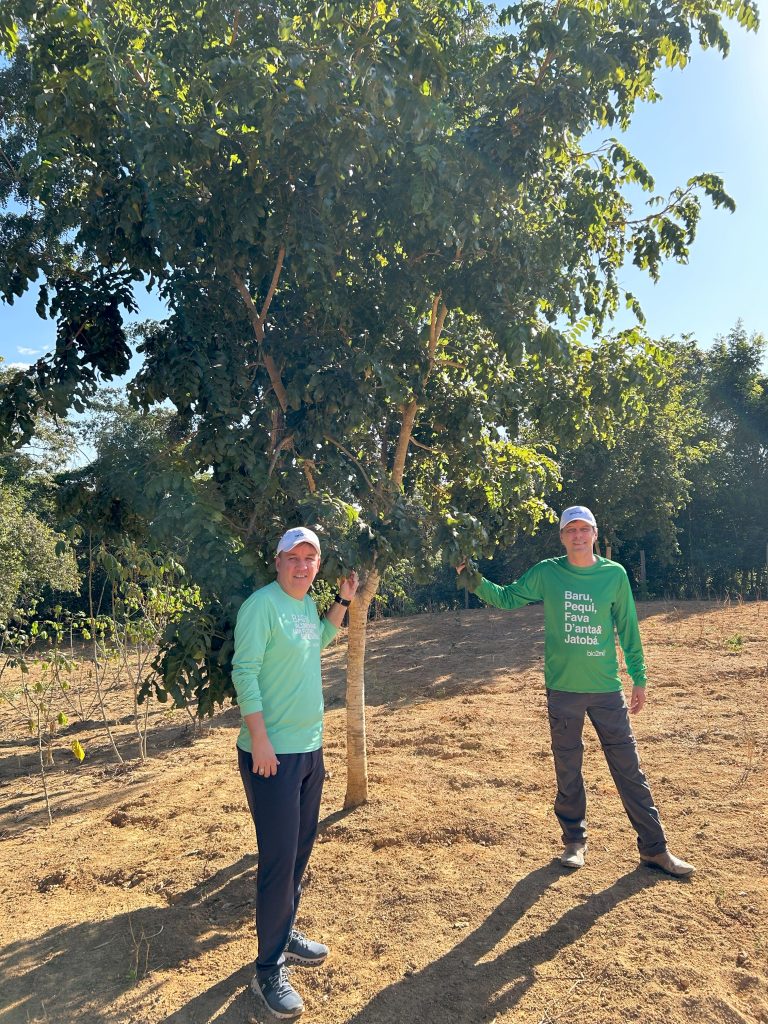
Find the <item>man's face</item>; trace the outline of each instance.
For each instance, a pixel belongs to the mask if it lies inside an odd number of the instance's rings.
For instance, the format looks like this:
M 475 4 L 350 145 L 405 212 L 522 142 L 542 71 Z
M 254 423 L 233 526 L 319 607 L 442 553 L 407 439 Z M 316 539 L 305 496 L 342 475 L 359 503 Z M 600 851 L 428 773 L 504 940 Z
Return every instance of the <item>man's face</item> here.
M 581 520 L 573 520 L 560 533 L 561 542 L 565 548 L 568 558 L 572 561 L 577 562 L 581 559 L 592 555 L 595 541 L 597 537 L 597 530 L 588 523 Z
M 320 558 L 315 548 L 307 542 L 302 542 L 287 552 L 282 552 L 276 556 L 277 580 L 283 590 L 292 596 L 303 596 L 307 593 L 319 570 Z

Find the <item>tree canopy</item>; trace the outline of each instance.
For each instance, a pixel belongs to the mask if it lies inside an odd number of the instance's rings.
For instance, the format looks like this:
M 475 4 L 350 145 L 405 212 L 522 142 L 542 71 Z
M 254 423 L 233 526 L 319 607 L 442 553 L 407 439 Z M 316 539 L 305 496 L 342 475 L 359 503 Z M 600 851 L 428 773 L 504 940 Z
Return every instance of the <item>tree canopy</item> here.
M 36 605 L 43 595 L 52 596 L 56 591 L 72 592 L 77 590 L 80 580 L 73 553 L 64 536 L 54 528 L 56 520 L 54 474 L 65 465 L 74 448 L 74 436 L 67 427 L 57 427 L 42 416 L 36 425 L 36 443 L 17 450 L 0 445 L 0 564 L 3 568 L 0 577 L 0 625 L 4 627 L 16 610 Z M 0 387 L 14 371 L 4 368 L 0 359 Z
M 99 379 L 125 372 L 130 354 L 122 314 L 134 308 L 132 285 L 147 280 L 168 302 L 171 316 L 143 333 L 143 367 L 131 388 L 139 408 L 169 402 L 177 417 L 169 444 L 216 525 L 220 545 L 264 578 L 279 530 L 298 521 L 317 523 L 333 542 L 329 574 L 354 561 L 368 573 L 351 621 L 357 636 L 384 567 L 402 556 L 424 565 L 429 551 L 490 553 L 498 537 L 541 518 L 556 474 L 547 435 L 577 408 L 600 429 L 603 408 L 620 398 L 629 362 L 615 358 L 615 374 L 604 389 L 600 355 L 579 342 L 575 325 L 597 332 L 623 301 L 638 309 L 616 276 L 627 257 L 656 277 L 664 258 L 686 260 L 704 196 L 725 209 L 734 206 L 718 176 L 700 173 L 668 196 L 656 196 L 652 175 L 609 131 L 628 124 L 637 103 L 657 98 L 653 79 L 660 66 L 683 66 L 696 42 L 727 52 L 726 16 L 754 29 L 758 16 L 753 0 L 524 2 L 498 12 L 469 0 L 414 0 L 410 2 L 230 4 L 215 0 L 127 0 L 121 3 L 12 0 L 3 6 L 0 41 L 10 64 L 2 71 L 0 198 L 18 203 L 1 220 L 0 294 L 7 302 L 36 286 L 39 313 L 58 319 L 56 351 L 7 383 L 0 407 L 0 431 L 17 440 L 28 438 L 40 409 L 56 414 L 86 405 Z M 199 660 L 200 639 L 176 636 L 165 673 L 206 710 L 227 691 L 227 640 L 241 592 L 223 579 L 215 557 L 197 568 L 208 598 L 206 659 Z M 575 392 L 532 403 L 526 383 L 557 361 L 583 364 Z M 350 671 L 362 690 L 362 642 L 350 642 Z M 635 187 L 648 198 L 645 210 L 635 211 L 626 190 Z

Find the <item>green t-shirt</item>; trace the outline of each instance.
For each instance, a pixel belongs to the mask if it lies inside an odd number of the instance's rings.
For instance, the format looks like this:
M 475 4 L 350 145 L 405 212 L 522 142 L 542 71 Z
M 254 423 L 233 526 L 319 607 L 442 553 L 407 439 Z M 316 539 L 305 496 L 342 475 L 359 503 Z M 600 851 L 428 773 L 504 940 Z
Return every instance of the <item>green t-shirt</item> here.
M 240 608 L 236 624 L 232 676 L 242 717 L 258 711 L 263 713 L 267 734 L 276 754 L 301 753 L 317 750 L 322 745 L 323 725 L 323 701 L 320 652 L 336 635 L 338 629 L 324 617 L 321 622 L 313 600 L 307 595 L 302 601 L 292 598 L 275 581 L 250 595 Z M 251 752 L 250 734 L 243 720 L 237 743 L 241 749 Z
M 614 631 L 618 634 L 629 673 L 635 685 L 645 686 L 646 670 L 634 601 L 625 569 L 618 563 L 599 557 L 593 566 L 583 568 L 571 565 L 566 556 L 538 562 L 517 581 L 507 586 L 497 586 L 484 578 L 474 593 L 486 603 L 502 609 L 513 609 L 538 601 L 544 601 L 545 633 L 545 682 L 548 689 L 583 693 L 616 691 L 622 688 L 619 676 Z

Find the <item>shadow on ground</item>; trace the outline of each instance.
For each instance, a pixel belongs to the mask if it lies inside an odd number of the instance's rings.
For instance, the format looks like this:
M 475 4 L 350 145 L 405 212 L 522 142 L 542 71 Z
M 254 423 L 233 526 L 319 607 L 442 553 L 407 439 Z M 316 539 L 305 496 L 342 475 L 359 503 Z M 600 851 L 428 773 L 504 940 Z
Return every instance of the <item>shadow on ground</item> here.
M 248 854 L 175 899 L 172 906 L 147 907 L 128 913 L 121 913 L 105 920 L 54 928 L 38 938 L 7 944 L 0 953 L 0 976 L 3 980 L 0 1010 L 1 1024 L 14 1024 L 34 1020 L 76 1021 L 88 1009 L 88 1019 L 95 1024 L 114 1020 L 109 1005 L 149 971 L 173 969 L 231 941 L 233 933 L 243 926 L 252 913 L 256 856 Z M 82 977 L 99 980 L 85 989 L 82 984 Z M 248 983 L 245 975 L 237 984 Z M 199 1024 L 208 1018 L 198 1018 Z
M 543 669 L 543 612 L 539 606 L 511 612 L 484 609 L 419 616 L 376 624 L 370 631 L 366 655 L 366 704 L 371 707 L 385 706 L 394 709 L 426 700 L 446 699 L 459 694 L 480 693 L 511 672 Z M 344 703 L 345 684 L 343 651 L 331 653 L 324 666 L 326 705 L 330 708 Z M 496 641 L 489 647 L 487 635 L 488 621 L 492 624 Z M 478 616 L 483 618 L 483 636 L 477 630 Z M 436 621 L 439 617 L 440 629 L 436 631 Z
M 493 957 L 494 949 L 564 872 L 556 861 L 538 868 L 519 881 L 503 901 L 475 931 L 445 955 L 415 974 L 409 975 L 378 993 L 365 1007 L 349 1019 L 348 1024 L 390 1024 L 413 1021 L 423 1024 L 478 1024 L 515 1007 L 536 980 L 535 968 L 548 962 L 571 943 L 579 940 L 596 922 L 623 901 L 658 883 L 662 877 L 641 866 L 617 879 L 612 885 L 566 912 L 542 934 L 519 943 Z M 163 1019 L 163 1024 L 197 1024 L 214 1021 L 218 1024 L 242 1024 L 260 1013 L 247 989 L 251 972 L 242 968 Z
M 252 912 L 255 857 L 248 854 L 184 894 L 171 907 L 153 907 L 114 916 L 109 920 L 53 929 L 33 941 L 12 943 L 0 953 L 0 973 L 5 979 L 0 1010 L 1 1024 L 35 1020 L 75 1020 L 88 1009 L 90 1021 L 105 1024 L 115 1017 L 109 1006 L 148 970 L 174 970 L 229 942 Z M 534 982 L 536 967 L 549 961 L 623 901 L 659 882 L 660 876 L 640 866 L 565 913 L 543 933 L 517 944 L 493 957 L 493 950 L 563 873 L 556 861 L 538 868 L 520 880 L 482 925 L 446 954 L 422 970 L 382 990 L 348 1024 L 364 1024 L 416 1020 L 424 1024 L 472 1024 L 515 1007 Z M 165 1024 L 239 1024 L 252 1018 L 255 1007 L 247 988 L 253 967 L 247 963 L 163 1019 Z M 99 984 L 84 991 L 80 983 L 83 961 L 87 961 L 91 978 L 99 976 Z M 151 994 L 144 985 L 136 997 L 144 1002 Z M 94 1003 L 104 1008 L 94 1013 Z
M 169 907 L 147 907 L 102 921 L 54 928 L 38 938 L 5 946 L 0 952 L 0 977 L 4 978 L 0 996 L 0 1023 L 13 1024 L 38 1020 L 75 1021 L 87 1008 L 90 1022 L 104 1024 L 114 1019 L 109 1005 L 151 970 L 178 969 L 206 952 L 227 944 L 247 923 L 254 913 L 256 854 L 248 854 L 177 897 Z M 248 1021 L 246 1010 L 253 1011 L 252 998 L 246 990 L 254 970 L 250 962 L 170 1016 L 168 1022 L 198 1024 L 216 1020 L 217 1024 Z M 324 816 L 319 825 L 320 834 L 352 812 L 343 809 Z M 81 977 L 100 977 L 99 987 L 83 989 Z M 220 1016 L 216 1015 L 237 992 L 239 997 Z M 140 1000 L 147 999 L 146 988 L 141 988 Z M 104 1008 L 94 1013 L 93 1002 Z M 87 975 L 81 966 L 87 961 Z
M 659 882 L 661 877 L 640 866 L 621 877 L 606 889 L 592 895 L 565 913 L 544 932 L 519 943 L 493 957 L 493 950 L 564 871 L 556 861 L 535 870 L 518 882 L 508 896 L 473 933 L 448 953 L 419 972 L 406 977 L 383 990 L 365 1007 L 350 1019 L 348 1024 L 379 1024 L 397 1021 L 418 1021 L 422 1024 L 474 1024 L 504 1013 L 515 1007 L 535 981 L 535 968 L 550 961 L 568 945 L 582 938 L 596 922 L 623 901 Z
M 543 628 L 543 605 L 533 605 L 510 612 L 491 608 L 447 611 L 387 620 L 369 625 L 366 659 L 366 702 L 368 706 L 395 709 L 426 700 L 446 699 L 461 694 L 482 693 L 512 673 L 531 672 L 535 677 L 529 684 L 543 690 L 544 633 Z M 679 622 L 712 609 L 711 603 L 688 603 L 647 602 L 637 605 L 640 621 Z M 340 644 L 327 658 L 324 669 L 327 708 L 342 706 L 345 694 L 345 665 L 344 646 Z M 488 626 L 494 634 L 494 644 L 488 645 Z

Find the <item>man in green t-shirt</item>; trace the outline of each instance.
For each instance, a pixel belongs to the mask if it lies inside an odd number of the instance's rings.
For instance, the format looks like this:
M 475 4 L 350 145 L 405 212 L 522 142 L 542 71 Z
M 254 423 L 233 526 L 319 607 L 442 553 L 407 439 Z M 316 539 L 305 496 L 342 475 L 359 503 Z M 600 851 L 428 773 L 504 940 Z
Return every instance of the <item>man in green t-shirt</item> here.
M 571 869 L 583 866 L 587 848 L 585 787 L 582 772 L 584 718 L 588 715 L 596 731 L 625 810 L 637 834 L 641 861 L 681 878 L 694 873 L 694 866 L 669 853 L 661 822 L 640 762 L 628 714 L 641 712 L 646 700 L 646 669 L 633 596 L 623 566 L 594 554 L 597 528 L 593 513 L 583 505 L 566 508 L 560 520 L 560 538 L 566 552 L 564 557 L 542 560 L 509 586 L 497 586 L 469 569 L 464 561 L 457 568 L 461 579 L 483 602 L 506 610 L 543 600 L 545 631 L 545 679 L 557 788 L 554 810 L 562 830 L 564 849 L 560 862 Z M 629 708 L 625 702 L 618 670 L 615 635 L 619 638 L 633 685 Z
M 322 789 L 325 775 L 322 750 L 323 710 L 320 651 L 334 638 L 359 583 L 354 571 L 342 581 L 334 602 L 322 621 L 308 593 L 320 567 L 320 542 L 314 531 L 300 527 L 286 531 L 278 545 L 276 557 L 277 580 L 253 593 L 242 605 L 237 616 L 232 676 L 243 721 L 237 743 L 239 767 L 257 836 L 258 858 L 256 906 L 258 953 L 252 989 L 274 1015 L 292 1020 L 303 1012 L 303 1002 L 286 977 L 285 962 L 309 966 L 319 966 L 329 954 L 326 946 L 307 937 L 294 928 L 302 880 L 316 836 Z

